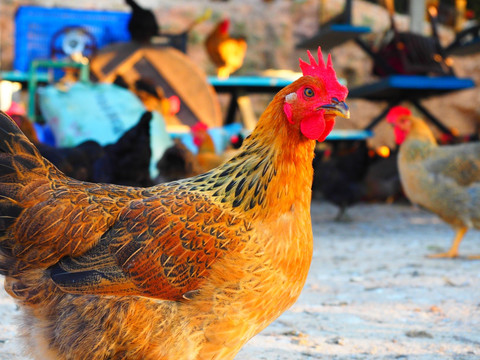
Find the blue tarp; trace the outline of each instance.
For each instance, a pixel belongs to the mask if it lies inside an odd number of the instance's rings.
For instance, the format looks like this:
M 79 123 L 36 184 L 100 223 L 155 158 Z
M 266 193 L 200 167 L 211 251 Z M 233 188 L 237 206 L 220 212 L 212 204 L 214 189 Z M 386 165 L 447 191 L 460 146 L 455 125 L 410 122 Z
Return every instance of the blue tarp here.
M 38 91 L 40 108 L 44 117 L 54 134 L 57 146 L 64 147 L 70 147 L 75 146 L 87 140 L 94 140 L 103 145 L 114 143 L 129 129 L 137 124 L 145 109 L 141 101 L 131 92 L 114 84 L 100 83 L 96 84 L 76 82 L 65 92 L 54 86 L 41 87 Z M 152 178 L 157 176 L 156 164 L 167 148 L 171 146 L 173 142 L 167 132 L 163 117 L 158 112 L 153 112 L 153 120 L 151 124 L 151 147 L 152 151 L 151 172 Z

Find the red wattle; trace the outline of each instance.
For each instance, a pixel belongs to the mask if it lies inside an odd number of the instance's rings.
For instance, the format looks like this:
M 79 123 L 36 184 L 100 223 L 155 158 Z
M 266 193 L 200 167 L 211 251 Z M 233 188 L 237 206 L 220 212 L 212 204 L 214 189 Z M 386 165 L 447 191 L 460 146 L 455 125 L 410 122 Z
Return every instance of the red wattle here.
M 303 120 L 300 125 L 300 129 L 303 135 L 309 139 L 316 140 L 320 138 L 324 132 L 326 125 L 324 120 L 320 117 L 310 117 Z
M 398 145 L 402 144 L 405 140 L 407 135 L 407 133 L 401 129 L 397 127 L 394 127 L 395 140 L 397 145 Z
M 331 121 L 326 121 L 326 124 L 325 129 L 320 137 L 316 139 L 320 142 L 323 142 L 333 129 L 333 128 L 335 124 L 335 120 L 329 120 Z

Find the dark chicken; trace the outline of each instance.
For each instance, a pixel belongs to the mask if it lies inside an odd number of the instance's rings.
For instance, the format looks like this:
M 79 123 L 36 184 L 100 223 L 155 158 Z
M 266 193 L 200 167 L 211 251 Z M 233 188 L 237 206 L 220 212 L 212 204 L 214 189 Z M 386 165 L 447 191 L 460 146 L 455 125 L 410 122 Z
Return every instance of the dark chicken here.
M 335 218 L 336 221 L 344 221 L 349 219 L 346 213 L 347 208 L 359 202 L 365 195 L 366 190 L 364 180 L 367 173 L 370 162 L 367 145 L 365 140 L 357 140 L 353 141 L 332 141 L 329 148 L 322 151 L 316 151 L 316 156 L 313 163 L 314 172 L 313 189 L 314 195 L 319 192 L 328 201 L 338 206 L 339 211 Z
M 132 0 L 125 0 L 126 4 L 130 6 L 132 10 L 131 16 L 128 25 L 128 29 L 130 33 L 132 40 L 142 43 L 148 43 L 154 36 L 158 36 L 160 32 L 160 28 L 154 14 L 151 10 L 145 9 L 139 6 L 136 1 Z

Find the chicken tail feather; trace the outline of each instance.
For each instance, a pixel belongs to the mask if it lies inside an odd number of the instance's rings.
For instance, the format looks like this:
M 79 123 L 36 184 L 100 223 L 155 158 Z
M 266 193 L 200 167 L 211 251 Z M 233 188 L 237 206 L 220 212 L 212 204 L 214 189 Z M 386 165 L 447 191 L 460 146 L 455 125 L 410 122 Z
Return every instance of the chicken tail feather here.
M 12 249 L 14 245 L 7 235 L 7 230 L 16 222 L 18 217 L 23 212 L 23 207 L 20 203 L 19 199 L 23 195 L 25 187 L 31 184 L 32 178 L 45 176 L 46 170 L 45 161 L 36 148 L 26 137 L 11 118 L 3 112 L 0 111 L 0 274 L 6 275 L 16 261 L 12 253 Z

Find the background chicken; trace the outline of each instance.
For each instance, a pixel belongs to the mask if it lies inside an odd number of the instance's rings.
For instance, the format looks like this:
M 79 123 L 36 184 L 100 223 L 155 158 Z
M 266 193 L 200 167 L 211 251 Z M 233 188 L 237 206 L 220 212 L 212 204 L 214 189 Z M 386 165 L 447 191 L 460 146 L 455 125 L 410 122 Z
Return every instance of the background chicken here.
M 365 188 L 365 195 L 363 199 L 365 201 L 375 202 L 377 201 L 391 203 L 398 201 L 403 201 L 405 198 L 403 194 L 402 186 L 400 180 L 397 163 L 397 155 L 395 151 L 388 156 L 375 154 L 374 159 L 369 166 L 363 181 Z
M 131 16 L 128 23 L 128 29 L 132 40 L 143 43 L 149 43 L 153 37 L 158 36 L 160 32 L 160 27 L 154 14 L 151 10 L 145 9 L 141 7 L 133 0 L 125 0 L 125 3 L 131 7 L 132 11 Z
M 208 132 L 208 127 L 204 124 L 199 122 L 191 128 L 192 132 L 194 144 L 198 147 L 198 152 L 195 157 L 200 168 L 205 172 L 210 170 L 220 165 L 227 160 L 228 160 L 238 153 L 238 149 L 229 148 L 227 147 L 221 154 L 217 154 L 216 148 L 213 140 L 211 136 Z
M 24 134 L 35 144 L 42 156 L 46 158 L 65 174 L 77 180 L 95 182 L 102 182 L 122 185 L 139 186 L 150 186 L 154 184 L 150 178 L 149 167 L 151 155 L 150 140 L 150 124 L 152 117 L 152 112 L 144 112 L 137 124 L 123 134 L 115 143 L 104 146 L 93 140 L 86 141 L 74 147 L 57 148 L 46 144 L 40 143 L 37 138 L 31 122 L 26 118 L 18 115 L 14 116 L 15 123 L 22 129 L 33 129 Z
M 174 139 L 174 143 L 171 147 L 167 148 L 157 164 L 157 168 L 159 172 L 159 176 L 156 180 L 157 183 L 161 183 L 171 181 L 178 180 L 198 175 L 202 173 L 200 165 L 199 165 L 196 157 L 179 138 Z
M 230 22 L 228 18 L 218 23 L 212 32 L 207 37 L 205 43 L 206 49 L 210 59 L 217 68 L 218 77 L 223 78 L 228 78 L 230 74 L 236 71 L 243 65 L 243 61 L 247 50 L 247 43 L 244 37 L 235 38 L 230 36 L 229 32 Z
M 310 213 L 312 170 L 315 140 L 323 141 L 332 129 L 336 115 L 349 116 L 344 101 L 348 90 L 338 83 L 330 59 L 325 67 L 319 50 L 319 65 L 309 53 L 310 64 L 300 61 L 304 76 L 280 91 L 265 110 L 251 136 L 246 138 L 239 154 L 216 169 L 196 177 L 146 188 L 80 182 L 67 177 L 45 160 L 8 117 L 0 112 L 0 272 L 6 276 L 5 288 L 23 308 L 26 336 L 32 354 L 40 359 L 134 359 L 153 360 L 232 359 L 246 341 L 263 329 L 295 302 L 305 282 L 311 260 L 313 244 Z
M 178 138 L 174 140 L 174 144 L 165 151 L 162 157 L 157 164 L 157 168 L 160 174 L 156 180 L 157 183 L 177 180 L 193 176 L 210 170 L 220 165 L 231 158 L 238 153 L 238 149 L 243 141 L 243 135 L 239 134 L 231 136 L 229 144 L 221 154 L 217 154 L 214 142 L 206 127 L 203 123 L 199 123 L 192 127 L 193 142 L 198 148 L 198 152 L 194 153 Z
M 38 137 L 37 132 L 32 121 L 24 114 L 16 113 L 9 113 L 7 110 L 6 114 L 10 116 L 21 130 L 27 137 L 27 138 L 35 144 L 38 144 L 40 141 Z
M 352 221 L 348 214 L 348 208 L 362 201 L 391 203 L 403 197 L 402 189 L 398 172 L 396 155 L 391 155 L 388 148 L 380 147 L 376 149 L 368 148 L 366 140 L 347 140 L 319 143 L 315 151 L 316 155 L 313 162 L 314 176 L 312 189 L 314 198 L 321 198 L 337 206 L 339 210 L 334 221 Z
M 103 146 L 104 154 L 94 162 L 94 182 L 103 182 L 122 185 L 137 186 L 145 187 L 153 185 L 150 175 L 149 167 L 152 155 L 150 136 L 152 113 L 147 111 L 142 114 L 137 124 L 125 132 L 115 143 Z
M 348 207 L 360 201 L 365 195 L 366 191 L 364 181 L 370 162 L 367 145 L 365 140 L 357 140 L 355 141 L 336 141 L 329 143 L 328 147 L 322 150 L 317 150 L 313 165 L 314 170 L 313 191 L 314 195 L 319 192 L 326 200 L 338 206 L 339 211 L 335 218 L 336 221 L 348 221 L 349 219 L 346 213 Z
M 412 116 L 409 109 L 398 106 L 391 109 L 387 117 L 388 121 L 394 125 L 396 141 L 400 146 L 398 157 L 398 164 L 401 182 L 407 197 L 414 203 L 418 204 L 435 213 L 451 226 L 456 233 L 452 246 L 447 252 L 438 254 L 430 255 L 430 257 L 443 257 L 452 258 L 458 256 L 458 248 L 466 231 L 471 227 L 480 228 L 480 143 L 469 143 L 452 145 L 438 146 L 433 133 L 423 120 Z
M 105 154 L 103 147 L 97 142 L 93 140 L 87 140 L 74 147 L 59 148 L 46 144 L 33 142 L 41 153 L 41 155 L 51 162 L 59 169 L 68 176 L 81 181 L 95 181 L 96 173 L 95 165 L 96 161 L 103 157 Z

